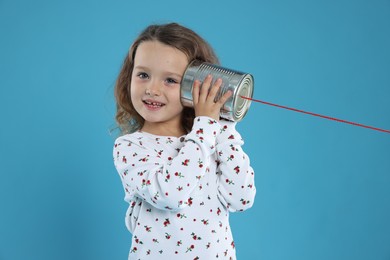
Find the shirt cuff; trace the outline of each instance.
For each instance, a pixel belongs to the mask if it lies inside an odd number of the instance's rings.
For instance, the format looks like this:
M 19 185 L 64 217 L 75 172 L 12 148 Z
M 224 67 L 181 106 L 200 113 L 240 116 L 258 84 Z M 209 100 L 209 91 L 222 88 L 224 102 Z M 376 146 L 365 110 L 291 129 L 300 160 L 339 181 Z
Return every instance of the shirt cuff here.
M 237 122 L 235 122 L 224 120 L 220 120 L 220 125 L 221 125 L 219 133 L 217 137 L 217 143 L 220 144 L 224 143 L 225 142 L 231 142 L 235 143 L 238 142 L 242 142 L 242 140 L 241 135 L 237 132 L 236 127 Z
M 194 123 L 191 132 L 186 136 L 185 141 L 192 141 L 196 143 L 204 145 L 210 149 L 210 154 L 215 153 L 216 139 L 219 133 L 221 126 L 219 122 L 209 117 L 205 116 L 199 116 L 194 119 Z

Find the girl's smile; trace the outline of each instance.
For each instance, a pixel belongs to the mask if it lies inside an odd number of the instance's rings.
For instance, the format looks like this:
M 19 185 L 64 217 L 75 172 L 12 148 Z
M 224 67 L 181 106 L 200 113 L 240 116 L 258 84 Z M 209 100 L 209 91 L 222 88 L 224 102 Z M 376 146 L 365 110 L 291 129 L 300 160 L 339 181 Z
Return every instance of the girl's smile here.
M 165 105 L 164 103 L 157 102 L 153 100 L 147 99 L 148 100 L 144 100 L 143 102 L 147 108 L 148 109 L 154 111 L 158 110 L 159 109 Z

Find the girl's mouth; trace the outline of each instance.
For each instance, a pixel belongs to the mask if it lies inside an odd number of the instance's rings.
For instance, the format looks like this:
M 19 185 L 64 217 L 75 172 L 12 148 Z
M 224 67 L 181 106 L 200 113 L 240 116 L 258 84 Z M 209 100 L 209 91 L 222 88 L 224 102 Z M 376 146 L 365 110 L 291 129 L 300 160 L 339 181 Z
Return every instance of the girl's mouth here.
M 150 109 L 157 109 L 163 107 L 165 104 L 159 102 L 147 100 L 143 100 L 143 103 Z

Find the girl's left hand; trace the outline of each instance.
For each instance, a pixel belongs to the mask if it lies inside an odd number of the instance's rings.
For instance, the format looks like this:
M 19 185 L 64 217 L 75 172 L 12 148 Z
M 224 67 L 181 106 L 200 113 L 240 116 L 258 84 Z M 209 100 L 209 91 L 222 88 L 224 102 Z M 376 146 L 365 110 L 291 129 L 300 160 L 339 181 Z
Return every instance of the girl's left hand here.
M 229 89 L 219 100 L 215 101 L 215 98 L 219 90 L 222 85 L 222 79 L 220 78 L 217 79 L 211 87 L 212 75 L 208 75 L 205 79 L 201 87 L 200 88 L 201 83 L 199 80 L 195 80 L 193 87 L 193 100 L 195 112 L 195 116 L 207 116 L 219 121 L 220 115 L 220 110 L 227 100 L 231 97 L 232 93 Z

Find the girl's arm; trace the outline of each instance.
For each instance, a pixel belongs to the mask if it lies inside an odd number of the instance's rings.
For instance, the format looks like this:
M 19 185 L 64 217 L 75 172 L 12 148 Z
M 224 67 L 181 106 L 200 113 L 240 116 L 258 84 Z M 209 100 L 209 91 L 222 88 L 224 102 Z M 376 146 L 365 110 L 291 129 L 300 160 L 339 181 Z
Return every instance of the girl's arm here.
M 160 157 L 159 152 L 144 138 L 137 138 L 133 135 L 126 135 L 121 137 L 116 140 L 113 153 L 114 159 L 114 163 L 121 178 L 126 193 L 125 200 L 129 202 L 135 197 L 139 197 L 158 208 L 168 210 L 177 210 L 186 206 L 191 203 L 190 199 L 192 191 L 197 187 L 199 180 L 207 173 L 211 154 L 215 153 L 216 136 L 220 128 L 220 124 L 216 121 L 208 117 L 197 117 L 194 121 L 194 125 L 191 132 L 186 136 L 184 145 L 175 157 L 166 159 Z M 166 149 L 174 149 L 167 144 Z
M 217 137 L 217 154 L 219 162 L 218 173 L 220 173 L 218 189 L 220 202 L 231 211 L 242 211 L 250 208 L 253 204 L 256 192 L 254 177 L 254 172 L 250 164 L 250 160 L 249 158 L 242 149 L 243 141 L 239 133 L 235 129 L 236 123 L 224 120 L 221 120 L 221 128 L 220 133 Z

